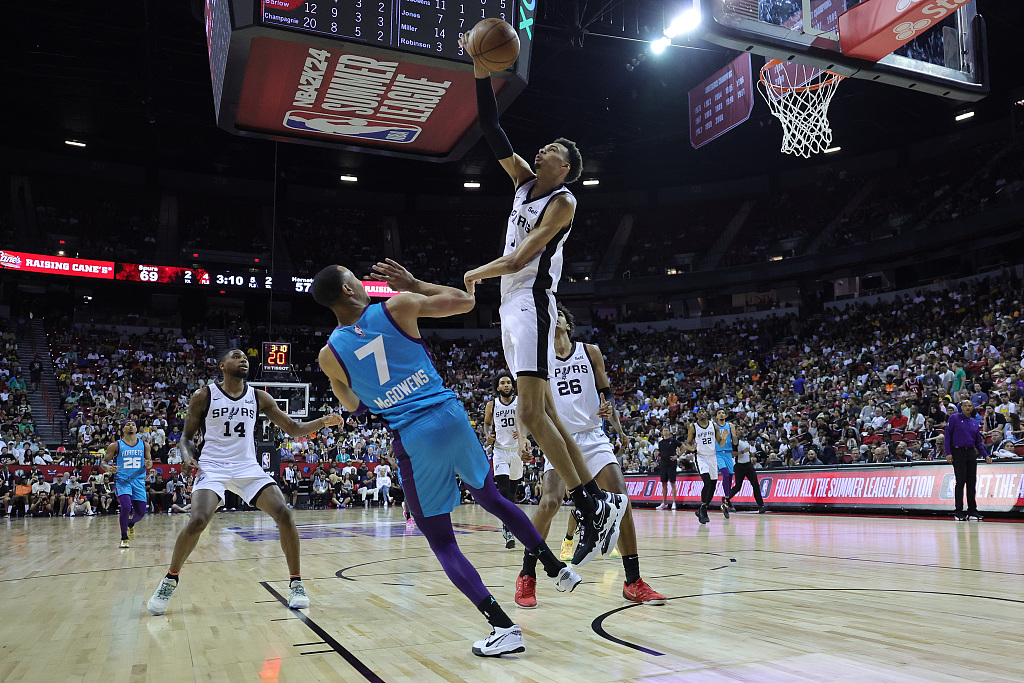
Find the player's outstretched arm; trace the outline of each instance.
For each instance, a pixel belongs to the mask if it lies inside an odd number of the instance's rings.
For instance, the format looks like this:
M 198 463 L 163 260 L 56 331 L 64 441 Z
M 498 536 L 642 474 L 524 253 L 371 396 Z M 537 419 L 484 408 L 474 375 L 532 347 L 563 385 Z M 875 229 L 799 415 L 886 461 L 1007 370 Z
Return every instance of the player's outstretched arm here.
M 111 442 L 106 448 L 105 453 L 101 461 L 101 467 L 106 473 L 113 474 L 117 472 L 118 468 L 116 465 L 110 465 L 111 461 L 117 456 L 119 448 L 117 442 Z
M 693 452 L 696 450 L 694 442 L 695 442 L 695 428 L 692 422 L 689 426 L 688 431 L 686 442 L 684 445 L 687 451 Z
M 523 183 L 533 178 L 534 174 L 528 163 L 514 152 L 504 132 L 500 126 L 496 100 L 490 80 L 490 71 L 473 55 L 467 42 L 461 37 L 459 43 L 473 59 L 479 124 L 484 136 L 499 162 L 512 179 L 517 188 Z
M 330 426 L 336 426 L 342 422 L 341 416 L 333 413 L 309 422 L 297 422 L 283 412 L 274 400 L 266 391 L 256 390 L 258 409 L 272 422 L 290 436 L 295 437 L 305 436 Z
M 391 259 L 373 265 L 372 278 L 384 281 L 395 291 L 420 295 L 428 300 L 406 297 L 396 297 L 387 303 L 388 312 L 395 316 L 395 303 L 402 307 L 419 308 L 416 317 L 446 317 L 469 312 L 475 305 L 475 294 L 472 288 L 463 291 L 456 288 L 430 283 L 417 279 L 402 265 Z
M 195 456 L 196 450 L 195 440 L 199 430 L 202 420 L 210 401 L 210 390 L 208 386 L 204 386 L 193 393 L 190 399 L 182 434 L 179 440 L 179 448 L 182 458 L 182 473 L 187 476 L 196 466 L 196 460 Z
M 610 386 L 610 382 L 607 377 L 602 353 L 596 344 L 584 344 L 584 349 L 590 359 L 595 375 L 595 383 L 601 396 L 602 408 L 607 415 L 613 430 L 628 441 L 628 437 L 625 433 L 620 423 L 617 411 L 614 404 L 614 394 Z
M 143 440 L 144 447 L 144 451 L 145 469 L 148 471 L 153 468 L 153 461 L 152 456 L 151 445 L 149 441 Z
M 489 263 L 467 272 L 464 277 L 467 287 L 482 280 L 519 272 L 553 239 L 569 226 L 575 213 L 575 200 L 566 194 L 559 194 L 551 200 L 547 206 L 540 224 L 510 253 L 502 256 Z

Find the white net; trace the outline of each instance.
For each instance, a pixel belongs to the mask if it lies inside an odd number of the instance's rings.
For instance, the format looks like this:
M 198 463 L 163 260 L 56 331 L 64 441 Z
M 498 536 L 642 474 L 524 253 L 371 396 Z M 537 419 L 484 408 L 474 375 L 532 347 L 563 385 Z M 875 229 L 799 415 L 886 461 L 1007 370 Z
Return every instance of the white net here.
M 762 68 L 758 88 L 775 116 L 780 120 L 783 129 L 782 152 L 808 158 L 812 155 L 823 152 L 832 145 L 832 133 L 828 119 L 828 108 L 839 84 L 844 77 L 834 73 L 796 63 L 771 60 Z

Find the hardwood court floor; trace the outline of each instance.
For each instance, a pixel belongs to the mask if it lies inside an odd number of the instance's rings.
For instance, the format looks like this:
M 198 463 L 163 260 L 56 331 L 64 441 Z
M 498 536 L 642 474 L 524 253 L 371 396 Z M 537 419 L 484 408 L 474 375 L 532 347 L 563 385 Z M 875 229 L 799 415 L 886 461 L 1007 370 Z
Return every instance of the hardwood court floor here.
M 313 607 L 300 615 L 283 606 L 287 573 L 273 521 L 259 513 L 219 513 L 181 574 L 181 583 L 165 616 L 152 617 L 143 606 L 166 569 L 175 536 L 187 517 L 154 515 L 141 522 L 131 550 L 119 550 L 116 517 L 0 521 L 0 681 L 557 681 L 979 681 L 1024 679 L 1024 524 L 737 513 L 728 522 L 715 512 L 708 527 L 700 527 L 691 511 L 636 510 L 643 576 L 670 600 L 665 606 L 627 607 L 620 594 L 624 574 L 619 560 L 599 559 L 580 570 L 585 580 L 572 594 L 558 594 L 548 580 L 540 579 L 537 610 L 516 609 L 512 597 L 522 550 L 506 551 L 491 517 L 473 505 L 455 511 L 460 544 L 494 594 L 526 634 L 528 651 L 499 660 L 472 657 L 469 645 L 489 631 L 479 612 L 450 584 L 419 532 L 407 531 L 399 510 L 295 511 L 303 541 L 303 574 Z M 551 544 L 556 551 L 568 512 L 563 508 L 552 527 Z

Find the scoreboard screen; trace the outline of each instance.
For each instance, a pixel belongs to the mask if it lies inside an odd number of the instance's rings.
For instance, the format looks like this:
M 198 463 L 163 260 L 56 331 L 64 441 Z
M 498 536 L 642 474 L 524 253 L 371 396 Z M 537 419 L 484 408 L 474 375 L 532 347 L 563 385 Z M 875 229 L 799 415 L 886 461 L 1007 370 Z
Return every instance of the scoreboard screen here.
M 273 342 L 263 342 L 263 372 L 270 372 L 291 371 L 291 347 L 290 343 Z
M 500 18 L 514 25 L 514 11 L 517 0 L 259 0 L 258 10 L 262 23 L 308 33 L 315 33 L 355 42 L 468 63 L 472 61 L 458 44 L 458 38 L 483 18 Z
M 210 285 L 210 274 L 207 270 L 199 268 L 178 267 L 123 263 L 117 263 L 115 269 L 115 279 L 120 280 L 152 283 L 175 284 L 191 284 Z

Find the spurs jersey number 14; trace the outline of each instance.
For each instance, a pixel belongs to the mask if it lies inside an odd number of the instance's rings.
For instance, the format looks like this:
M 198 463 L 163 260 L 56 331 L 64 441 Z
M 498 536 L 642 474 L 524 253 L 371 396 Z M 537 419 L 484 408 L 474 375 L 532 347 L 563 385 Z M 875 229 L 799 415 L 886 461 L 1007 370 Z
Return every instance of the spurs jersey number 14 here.
M 205 464 L 248 464 L 257 462 L 255 443 L 255 430 L 258 408 L 255 389 L 246 382 L 243 394 L 237 399 L 229 396 L 215 383 L 211 383 L 208 387 L 210 395 L 209 407 L 204 419 L 204 437 L 199 464 L 201 468 Z
M 495 431 L 495 447 L 514 450 L 518 448 L 518 441 L 511 435 L 516 429 L 516 414 L 518 397 L 514 397 L 511 403 L 506 406 L 499 398 L 495 398 L 493 407 L 492 418 Z
M 553 237 L 541 251 L 537 253 L 523 269 L 516 273 L 501 276 L 500 294 L 503 298 L 510 293 L 523 289 L 536 289 L 555 292 L 561 276 L 563 261 L 562 247 L 572 227 L 571 223 Z M 535 177 L 517 189 L 507 227 L 503 255 L 510 255 L 533 229 L 539 226 L 550 201 L 558 195 L 565 194 L 572 197 L 572 193 L 563 186 L 558 187 L 548 194 L 530 199 L 529 194 L 536 182 Z
M 602 427 L 602 419 L 596 416 L 601 403 L 597 388 L 593 368 L 584 343 L 573 342 L 572 351 L 567 359 L 556 358 L 549 381 L 559 417 L 570 433 L 576 434 Z

